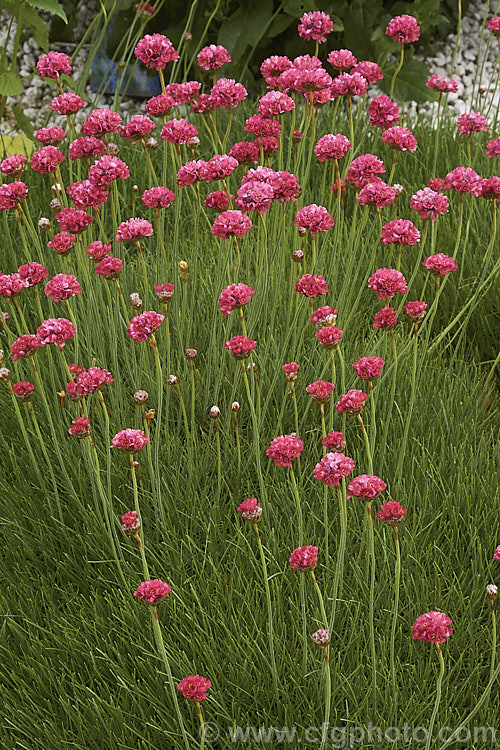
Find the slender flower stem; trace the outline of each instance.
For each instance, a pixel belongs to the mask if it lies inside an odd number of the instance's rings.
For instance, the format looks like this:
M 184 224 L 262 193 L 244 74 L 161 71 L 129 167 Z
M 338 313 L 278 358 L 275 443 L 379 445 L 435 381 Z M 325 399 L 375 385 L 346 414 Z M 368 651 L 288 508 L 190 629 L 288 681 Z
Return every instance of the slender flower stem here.
M 157 511 L 162 522 L 166 523 L 161 492 L 161 481 L 160 458 L 162 414 L 163 408 L 163 393 L 164 389 L 163 374 L 157 343 L 154 334 L 149 338 L 149 342 L 153 349 L 155 358 L 156 379 L 157 391 L 157 404 L 155 428 L 154 464 L 155 466 L 155 483 L 156 493 Z
M 139 502 L 137 477 L 136 472 L 136 468 L 134 464 L 134 457 L 131 452 L 129 455 L 131 474 L 132 478 L 134 502 L 134 508 L 136 512 L 139 521 L 141 530 L 143 527 Z M 143 540 L 137 533 L 136 537 L 141 557 L 144 577 L 145 581 L 150 579 L 149 571 L 146 559 Z
M 371 409 L 371 415 L 370 436 L 370 441 L 372 462 L 373 464 L 374 450 L 375 452 L 376 436 L 377 432 L 376 425 L 375 412 L 374 389 L 372 380 L 369 380 L 368 384 L 369 386 Z
M 53 467 L 47 452 L 46 443 L 43 438 L 40 429 L 32 404 L 28 403 L 28 410 L 39 441 L 40 446 L 49 470 L 52 485 L 54 492 L 59 520 L 63 523 L 63 518 L 58 489 L 54 473 Z
M 262 472 L 260 449 L 260 440 L 257 416 L 251 392 L 244 360 L 241 360 L 242 371 L 248 400 L 251 412 L 253 429 L 253 439 L 254 449 L 259 485 L 260 496 L 264 503 L 267 496 L 266 489 Z
M 442 681 L 444 673 L 444 661 L 441 649 L 438 643 L 435 644 L 437 651 L 440 665 L 440 669 L 437 680 L 435 703 L 429 724 L 426 743 L 425 750 L 429 750 L 432 743 L 432 734 L 435 721 L 439 707 L 441 696 Z
M 239 307 L 239 316 L 241 323 L 242 326 L 243 336 L 247 337 L 247 332 L 244 317 L 243 309 Z
M 398 485 L 401 479 L 403 470 L 403 466 L 408 438 L 413 409 L 416 393 L 416 382 L 418 343 L 418 336 L 414 335 L 413 357 L 412 366 L 411 391 L 410 400 L 406 417 L 404 433 L 403 438 L 400 445 L 398 461 L 395 478 L 395 485 Z
M 367 520 L 369 537 L 370 561 L 370 581 L 369 604 L 369 620 L 370 642 L 372 669 L 372 707 L 376 713 L 377 699 L 376 652 L 375 645 L 374 616 L 374 600 L 375 578 L 375 561 L 374 532 L 371 505 L 371 500 L 366 501 Z
M 236 444 L 237 454 L 237 468 L 238 484 L 241 476 L 241 448 L 239 434 L 238 421 L 236 412 L 233 412 L 234 425 L 235 431 Z
M 176 688 L 174 683 L 169 660 L 165 648 L 156 606 L 152 606 L 152 618 L 155 637 L 160 655 L 164 664 L 167 674 L 169 687 L 174 705 L 175 710 L 186 750 L 191 750 L 191 748 L 180 710 L 177 697 Z
M 267 620 L 267 626 L 269 646 L 269 650 L 274 689 L 277 702 L 279 702 L 279 691 L 278 687 L 279 683 L 275 656 L 273 628 L 273 613 L 268 576 L 266 559 L 259 531 L 256 524 L 252 524 L 256 536 L 262 567 L 266 598 L 268 619 Z
M 205 745 L 205 736 L 206 732 L 201 705 L 200 701 L 195 701 L 197 712 L 199 718 L 200 724 L 200 735 L 201 739 L 200 746 L 200 750 L 203 750 Z
M 325 686 L 325 704 L 324 721 L 322 729 L 322 740 L 320 746 L 321 750 L 325 747 L 328 738 L 328 734 L 331 705 L 331 677 L 330 666 L 327 646 L 324 650 Z M 326 629 L 328 626 L 328 620 L 326 614 L 322 593 L 313 570 L 311 570 L 311 575 L 319 600 L 321 614 L 324 626 Z
M 393 705 L 394 715 L 397 715 L 398 705 L 398 695 L 396 679 L 395 658 L 395 638 L 397 626 L 399 602 L 401 567 L 401 560 L 398 527 L 394 525 L 394 534 L 396 555 L 395 578 L 394 604 L 390 642 L 390 667 L 393 692 Z
M 322 433 L 322 438 L 325 439 L 327 434 L 326 430 L 325 415 L 325 411 L 324 404 L 320 404 L 321 415 Z
M 189 442 L 190 435 L 189 424 L 186 410 L 184 400 L 179 386 L 177 383 L 176 388 L 179 398 L 182 412 L 186 435 L 186 438 Z
M 339 505 L 340 533 L 340 539 L 337 554 L 337 562 L 334 579 L 332 599 L 332 611 L 328 629 L 331 631 L 334 627 L 337 601 L 340 599 L 342 593 L 344 561 L 346 547 L 347 533 L 347 515 L 345 479 L 342 479 L 342 486 L 337 484 L 337 493 Z
M 404 59 L 404 44 L 401 44 L 400 57 L 398 65 L 393 75 L 391 82 L 389 97 L 392 98 L 394 90 L 395 81 L 403 65 Z
M 299 583 L 300 598 L 302 617 L 303 665 L 303 674 L 307 674 L 307 623 L 306 612 L 305 589 L 305 582 L 302 576 Z M 303 523 L 302 506 L 295 476 L 292 464 L 290 467 L 290 475 L 296 507 L 298 519 L 298 527 L 299 545 L 303 545 Z
M 496 614 L 494 604 L 494 599 L 491 599 L 490 602 L 491 615 L 492 629 L 492 642 L 491 661 L 490 666 L 489 681 L 493 680 L 495 671 L 496 655 L 497 632 L 496 623 Z M 485 711 L 487 711 L 489 703 L 489 695 L 485 702 Z
M 196 396 L 195 387 L 194 365 L 190 358 L 189 362 L 189 366 L 191 389 L 191 437 L 194 442 L 195 436 L 195 427 L 196 429 L 195 420 L 195 405 L 196 401 L 195 396 Z
M 365 445 L 366 456 L 369 468 L 369 474 L 373 474 L 373 466 L 371 449 L 368 434 L 362 418 L 360 413 L 357 416 L 360 425 L 362 429 Z

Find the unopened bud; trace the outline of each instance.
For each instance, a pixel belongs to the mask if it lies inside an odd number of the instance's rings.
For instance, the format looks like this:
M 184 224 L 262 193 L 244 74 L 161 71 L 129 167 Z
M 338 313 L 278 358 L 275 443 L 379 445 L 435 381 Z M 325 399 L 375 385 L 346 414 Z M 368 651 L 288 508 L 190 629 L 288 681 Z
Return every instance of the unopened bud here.
M 220 409 L 215 405 L 213 406 L 212 406 L 209 413 L 211 418 L 213 419 L 217 419 L 220 415 Z
M 198 353 L 196 349 L 195 349 L 190 348 L 185 351 L 185 355 L 188 360 L 194 359 L 196 358 Z
M 62 187 L 60 183 L 56 183 L 51 186 L 51 193 L 55 196 L 62 193 L 63 191 Z
M 0 367 L 0 381 L 3 382 L 8 382 L 10 379 L 10 370 L 4 367 Z
M 132 189 L 132 192 L 137 193 L 139 192 L 139 188 L 138 185 L 134 184 L 131 189 Z
M 158 141 L 155 137 L 151 137 L 147 139 L 145 144 L 147 149 L 154 150 L 159 146 Z
M 495 599 L 498 593 L 498 587 L 494 584 L 488 584 L 486 587 L 486 594 L 488 598 L 488 599 L 493 600 Z
M 252 372 L 250 371 L 257 372 L 257 365 L 254 363 L 249 363 L 247 366 L 247 371 Z
M 200 145 L 200 140 L 197 136 L 193 136 L 195 137 L 191 137 L 187 142 L 186 140 L 186 144 L 192 151 Z
M 393 186 L 394 192 L 395 190 L 396 197 L 399 197 L 404 191 L 404 189 L 402 185 L 398 183 L 395 183 Z
M 118 156 L 120 152 L 120 150 L 117 144 L 113 143 L 109 143 L 108 146 L 108 150 L 110 155 L 113 156 Z
M 137 405 L 141 405 L 147 402 L 149 398 L 149 395 L 147 391 L 143 390 L 139 390 L 134 393 L 133 397 L 134 401 Z
M 480 85 L 478 91 L 479 89 L 479 94 L 482 95 L 487 92 L 487 87 L 484 85 Z
M 179 380 L 177 376 L 172 374 L 168 376 L 167 380 L 167 384 L 173 386 L 179 385 L 178 384 Z
M 188 263 L 185 261 L 180 261 L 179 264 L 179 268 L 183 271 L 187 271 L 188 269 Z
M 117 63 L 117 67 L 122 69 L 126 67 L 127 64 L 126 61 L 122 60 Z
M 239 402 L 235 401 L 231 404 L 231 409 L 234 413 L 235 412 L 239 411 L 240 407 L 240 406 Z
M 2 315 L 3 319 L 5 322 L 9 322 L 10 320 L 10 314 L 7 312 L 1 312 L 0 314 Z
M 126 513 L 121 516 L 122 525 L 122 529 L 126 535 L 135 536 L 140 529 L 141 525 L 140 521 L 137 515 L 136 511 L 131 511 Z
M 131 293 L 129 298 L 131 304 L 134 309 L 139 310 L 142 308 L 143 303 L 138 293 L 134 292 L 135 293 Z
M 298 232 L 300 237 L 302 237 L 306 236 L 308 230 L 304 227 L 298 227 Z
M 311 638 L 316 645 L 321 648 L 325 648 L 329 645 L 330 641 L 330 634 L 325 628 L 319 628 L 316 632 L 312 634 Z
M 184 41 L 187 45 L 188 44 L 192 41 L 192 35 L 190 32 L 186 32 L 184 35 Z
M 304 258 L 304 252 L 300 249 L 298 249 L 293 252 L 293 261 L 297 263 L 301 263 Z
M 303 132 L 297 129 L 294 129 L 292 135 L 292 143 L 296 145 L 300 143 L 303 137 Z
M 41 217 L 38 222 L 38 226 L 41 231 L 48 231 L 51 227 L 51 220 L 45 217 Z
M 61 209 L 62 205 L 59 199 L 55 198 L 51 200 L 50 205 L 51 210 L 55 213 L 59 212 Z
M 140 465 L 138 461 L 133 459 L 132 464 L 135 469 L 139 468 Z

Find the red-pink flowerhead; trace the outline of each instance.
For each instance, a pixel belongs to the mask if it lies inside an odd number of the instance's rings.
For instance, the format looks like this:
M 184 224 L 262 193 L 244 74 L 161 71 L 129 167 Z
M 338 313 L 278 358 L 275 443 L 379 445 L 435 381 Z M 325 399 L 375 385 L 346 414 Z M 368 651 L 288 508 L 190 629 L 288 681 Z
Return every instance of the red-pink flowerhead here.
M 112 447 L 117 448 L 124 452 L 130 453 L 134 453 L 142 449 L 146 445 L 150 443 L 150 439 L 142 430 L 138 429 L 127 428 L 118 432 L 112 439 Z
M 334 487 L 339 485 L 342 478 L 348 477 L 356 465 L 351 458 L 339 452 L 328 452 L 316 465 L 313 472 L 314 477 L 326 485 Z
M 242 518 L 249 523 L 257 523 L 260 521 L 262 514 L 262 509 L 258 502 L 256 498 L 249 498 L 240 504 L 237 509 L 237 512 L 241 514 Z
M 306 545 L 296 548 L 291 554 L 289 560 L 290 568 L 302 572 L 314 569 L 317 563 L 318 547 L 310 545 Z
M 241 360 L 249 357 L 251 352 L 256 348 L 257 342 L 244 336 L 235 336 L 224 343 L 224 348 L 230 351 L 235 358 Z
M 380 509 L 377 513 L 377 520 L 385 523 L 393 527 L 398 526 L 404 519 L 407 513 L 407 508 L 403 507 L 398 501 L 389 501 L 386 503 L 381 505 Z
M 306 391 L 313 399 L 315 401 L 320 404 L 324 404 L 328 402 L 335 387 L 336 386 L 328 381 L 319 380 L 321 381 L 316 381 L 306 387 Z
M 134 596 L 142 601 L 155 606 L 166 598 L 171 591 L 170 585 L 159 579 L 152 579 L 141 583 L 134 593 Z
M 393 17 L 386 28 L 385 34 L 391 37 L 399 44 L 403 44 L 409 42 L 416 42 L 420 37 L 420 28 L 416 18 L 410 15 L 404 14 L 402 15 Z
M 377 476 L 371 475 L 360 475 L 352 480 L 349 484 L 347 491 L 347 497 L 349 498 L 354 496 L 360 499 L 366 499 L 371 500 L 379 496 L 387 487 L 386 483 Z
M 357 415 L 361 413 L 365 402 L 368 398 L 369 395 L 358 389 L 351 389 L 345 394 L 341 396 L 336 406 L 336 411 L 339 413 L 345 413 L 349 415 Z
M 290 467 L 294 458 L 299 458 L 304 446 L 303 441 L 294 434 L 280 435 L 272 441 L 266 452 L 267 456 L 272 459 L 277 466 Z
M 451 619 L 443 613 L 435 611 L 430 612 L 420 615 L 415 622 L 412 629 L 412 638 L 416 640 L 427 641 L 433 644 L 443 644 L 446 640 L 453 632 Z
M 353 367 L 357 375 L 363 379 L 371 381 L 381 376 L 383 366 L 385 365 L 385 361 L 381 358 L 377 356 L 372 356 L 370 357 L 364 357 L 354 362 Z
M 200 675 L 189 675 L 181 680 L 178 684 L 177 688 L 185 698 L 198 703 L 207 698 L 207 692 L 212 686 L 211 681 Z

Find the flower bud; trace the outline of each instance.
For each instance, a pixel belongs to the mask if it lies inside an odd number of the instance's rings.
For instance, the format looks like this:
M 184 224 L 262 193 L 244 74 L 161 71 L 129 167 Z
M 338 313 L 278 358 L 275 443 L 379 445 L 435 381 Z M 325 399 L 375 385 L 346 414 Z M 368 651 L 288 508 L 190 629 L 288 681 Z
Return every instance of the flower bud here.
M 399 197 L 404 191 L 404 189 L 402 185 L 398 183 L 395 183 L 393 186 L 394 192 L 395 190 L 396 197 Z
M 235 401 L 231 404 L 231 409 L 234 413 L 235 412 L 239 411 L 240 407 L 240 406 L 239 402 Z
M 179 380 L 177 376 L 172 374 L 168 376 L 167 380 L 167 384 L 173 386 L 179 385 L 178 384 Z
M 55 198 L 51 200 L 50 205 L 51 210 L 55 213 L 59 212 L 63 206 L 58 198 Z
M 486 594 L 488 598 L 488 599 L 493 600 L 495 599 L 498 593 L 498 587 L 494 584 L 488 584 L 486 587 Z
M 292 135 L 292 142 L 295 146 L 296 145 L 300 143 L 303 137 L 303 132 L 298 129 L 294 129 Z
M 247 371 L 249 372 L 253 371 L 254 373 L 257 372 L 257 365 L 254 363 L 249 363 L 247 366 Z
M 196 349 L 195 349 L 190 348 L 185 351 L 185 355 L 188 360 L 191 360 L 196 358 L 198 353 Z
M 325 628 L 321 628 L 311 635 L 312 640 L 317 646 L 321 648 L 325 648 L 329 645 L 330 641 L 330 634 Z
M 63 189 L 60 183 L 56 183 L 51 186 L 51 193 L 55 196 L 62 193 Z
M 184 35 L 184 41 L 187 45 L 188 44 L 192 41 L 192 35 L 190 32 L 186 32 Z
M 145 144 L 147 149 L 154 150 L 159 146 L 158 141 L 155 137 L 151 137 L 149 138 L 148 138 Z
M 133 397 L 135 404 L 140 405 L 146 403 L 149 398 L 149 395 L 147 391 L 143 390 L 139 390 L 134 393 Z
M 307 233 L 307 229 L 304 227 L 298 227 L 298 230 L 299 236 L 303 237 L 306 236 Z
M 188 263 L 185 261 L 180 261 L 179 264 L 179 268 L 183 271 L 187 271 L 188 269 Z
M 135 293 L 131 293 L 129 298 L 131 304 L 134 309 L 139 310 L 142 308 L 143 303 L 138 293 L 134 292 Z
M 52 227 L 50 219 L 45 217 L 41 217 L 38 222 L 38 226 L 41 231 L 47 231 Z
M 121 516 L 122 526 L 122 530 L 126 535 L 135 536 L 140 529 L 141 525 L 140 520 L 138 519 L 136 511 L 131 511 L 126 513 Z
M 120 152 L 118 145 L 114 143 L 108 143 L 108 150 L 110 155 L 113 156 L 118 156 Z
M 3 319 L 5 322 L 9 322 L 10 320 L 10 314 L 7 312 L 0 312 L 1 316 L 2 314 Z
M 200 139 L 195 136 L 191 138 L 185 144 L 192 150 L 196 149 L 200 144 Z
M 213 406 L 212 406 L 209 413 L 211 418 L 214 419 L 218 419 L 218 418 L 220 415 L 220 409 L 215 405 Z
M 133 190 L 131 191 L 135 193 L 139 192 L 139 186 L 134 184 L 131 189 Z
M 3 365 L 5 356 L 4 351 L 5 350 L 0 349 L 0 366 Z
M 293 252 L 293 256 L 292 257 L 294 262 L 299 263 L 304 259 L 304 252 L 300 249 L 298 249 Z
M 8 382 L 10 379 L 10 370 L 4 367 L 0 367 L 0 381 L 3 382 Z

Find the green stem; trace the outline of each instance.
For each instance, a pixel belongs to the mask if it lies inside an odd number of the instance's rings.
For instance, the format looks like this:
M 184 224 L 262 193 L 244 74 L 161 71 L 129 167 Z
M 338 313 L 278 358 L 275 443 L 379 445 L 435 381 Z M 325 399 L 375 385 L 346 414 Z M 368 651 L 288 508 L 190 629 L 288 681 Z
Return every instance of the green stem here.
M 322 739 L 320 749 L 321 750 L 325 747 L 328 737 L 331 706 L 331 676 L 328 653 L 329 648 L 321 649 L 324 653 L 325 679 L 325 702 L 324 721 L 322 729 Z M 326 629 L 328 626 L 328 620 L 326 614 L 322 593 L 313 570 L 310 570 L 311 574 L 318 597 L 319 601 L 321 614 L 324 626 Z
M 369 468 L 369 474 L 373 475 L 373 466 L 371 449 L 368 434 L 362 418 L 360 413 L 357 416 L 360 425 L 362 429 L 365 446 L 366 456 Z
M 393 705 L 394 715 L 397 715 L 398 705 L 398 696 L 396 679 L 395 658 L 395 638 L 397 626 L 399 602 L 401 567 L 401 560 L 399 538 L 397 526 L 394 526 L 396 558 L 395 575 L 394 605 L 391 632 L 390 645 L 390 667 L 393 692 Z
M 372 669 L 372 706 L 376 714 L 377 702 L 376 652 L 375 645 L 374 616 L 374 601 L 375 579 L 375 559 L 374 532 L 371 505 L 371 501 L 367 501 L 366 504 L 368 529 L 369 535 L 370 563 L 370 581 L 369 604 L 369 620 L 370 642 Z
M 132 478 L 134 502 L 134 508 L 136 512 L 138 521 L 139 520 L 141 529 L 143 528 L 139 502 L 138 490 L 138 486 L 133 454 L 129 454 L 130 460 L 130 466 Z M 144 580 L 150 580 L 149 570 L 146 558 L 143 540 L 138 533 L 135 536 L 137 541 L 140 553 L 144 577 Z
M 496 618 L 496 614 L 494 606 L 494 600 L 491 600 L 490 603 L 491 610 L 492 632 L 492 642 L 491 661 L 490 666 L 489 681 L 493 680 L 495 671 L 496 655 L 496 643 L 497 639 Z M 487 711 L 489 703 L 489 695 L 485 702 L 485 712 Z
M 440 669 L 437 680 L 435 703 L 429 724 L 426 744 L 425 746 L 425 750 L 429 750 L 432 743 L 432 734 L 436 717 L 439 707 L 441 697 L 442 681 L 444 673 L 444 661 L 441 649 L 438 643 L 435 644 L 439 659 Z
M 196 700 L 196 708 L 200 723 L 200 734 L 201 738 L 200 745 L 200 750 L 204 750 L 205 742 L 205 736 L 206 732 L 204 720 L 200 702 Z
M 35 429 L 44 458 L 47 464 L 56 501 L 58 516 L 61 523 L 63 523 L 63 517 L 59 494 L 55 477 L 52 464 L 48 455 L 46 446 L 46 442 L 43 438 L 40 429 L 34 410 L 30 402 L 28 404 L 28 409 Z
M 347 535 L 347 515 L 345 479 L 342 479 L 342 486 L 337 485 L 337 491 L 339 506 L 340 532 L 340 540 L 337 552 L 337 562 L 334 579 L 332 599 L 332 612 L 328 630 L 330 631 L 334 628 L 337 602 L 341 597 L 343 582 L 343 575 L 344 563 Z
M 392 78 L 391 83 L 389 97 L 392 98 L 396 79 L 403 65 L 404 59 L 404 44 L 401 44 L 400 57 L 398 65 L 396 69 Z
M 273 610 L 272 606 L 266 560 L 264 551 L 259 531 L 256 524 L 252 523 L 257 540 L 262 567 L 264 582 L 268 616 L 267 621 L 267 625 L 269 646 L 269 650 L 274 689 L 277 702 L 279 703 L 279 691 L 278 687 L 279 683 L 275 656 L 273 628 Z
M 415 331 L 414 340 L 413 353 L 410 400 L 406 417 L 403 439 L 400 446 L 394 485 L 397 486 L 401 480 L 408 438 L 414 403 L 416 396 L 416 380 L 417 364 L 418 342 L 418 337 Z

